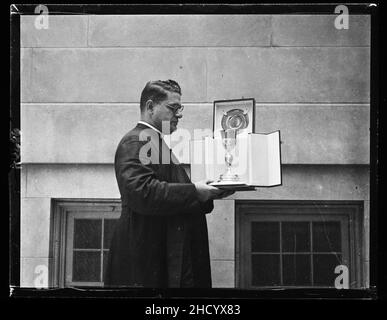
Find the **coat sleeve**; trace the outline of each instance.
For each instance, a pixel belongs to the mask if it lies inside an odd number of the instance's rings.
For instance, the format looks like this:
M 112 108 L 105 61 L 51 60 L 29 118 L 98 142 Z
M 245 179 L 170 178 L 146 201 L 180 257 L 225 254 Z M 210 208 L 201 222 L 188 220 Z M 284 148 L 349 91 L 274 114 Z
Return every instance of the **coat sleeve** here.
M 151 165 L 143 164 L 140 160 L 140 149 L 147 142 L 136 140 L 132 140 L 120 144 L 117 150 L 115 161 L 116 175 L 121 193 L 124 192 L 125 197 L 128 201 L 128 205 L 137 213 L 147 215 L 169 215 L 191 213 L 208 213 L 212 211 L 213 207 L 213 201 L 208 201 L 203 203 L 198 200 L 195 185 L 192 183 L 172 183 L 158 180 Z

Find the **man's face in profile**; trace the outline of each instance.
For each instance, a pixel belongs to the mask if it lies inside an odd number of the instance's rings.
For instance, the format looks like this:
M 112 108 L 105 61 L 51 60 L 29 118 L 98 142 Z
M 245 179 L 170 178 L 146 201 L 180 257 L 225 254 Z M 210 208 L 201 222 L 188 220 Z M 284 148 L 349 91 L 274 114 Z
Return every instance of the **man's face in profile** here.
M 176 114 L 175 110 L 181 106 L 181 95 L 175 92 L 167 92 L 167 96 L 166 99 L 158 103 L 154 110 L 154 121 L 159 130 L 163 130 L 162 123 L 167 121 L 170 125 L 169 130 L 171 132 L 163 132 L 163 134 L 168 134 L 173 132 L 177 130 L 177 126 L 178 122 L 182 115 L 178 113 Z

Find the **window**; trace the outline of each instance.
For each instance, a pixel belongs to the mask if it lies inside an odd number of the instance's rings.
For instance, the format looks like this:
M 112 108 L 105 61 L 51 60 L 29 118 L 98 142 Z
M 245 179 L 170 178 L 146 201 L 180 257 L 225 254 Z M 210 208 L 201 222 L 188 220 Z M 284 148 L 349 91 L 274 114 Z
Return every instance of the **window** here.
M 103 286 L 103 277 L 106 266 L 110 243 L 114 230 L 115 224 L 120 215 L 120 205 L 118 201 L 63 201 L 55 203 L 54 207 L 52 241 L 52 250 L 53 260 L 51 265 L 50 282 L 51 286 L 60 287 L 72 287 Z
M 240 201 L 236 203 L 237 221 L 237 262 L 238 270 L 237 277 L 239 286 L 245 288 L 296 287 L 334 287 L 334 280 L 339 275 L 334 273 L 335 267 L 339 265 L 348 266 L 350 287 L 360 287 L 360 238 L 359 225 L 361 217 L 362 207 L 360 203 L 318 202 L 270 202 L 252 201 L 246 202 Z

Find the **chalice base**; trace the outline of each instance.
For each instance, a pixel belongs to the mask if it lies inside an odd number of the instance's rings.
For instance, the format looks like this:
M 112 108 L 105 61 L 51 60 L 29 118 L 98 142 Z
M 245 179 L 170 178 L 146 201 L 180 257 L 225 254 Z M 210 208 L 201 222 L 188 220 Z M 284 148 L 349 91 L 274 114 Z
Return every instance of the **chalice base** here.
M 219 182 L 238 182 L 240 180 L 238 175 L 237 174 L 225 173 L 220 175 Z

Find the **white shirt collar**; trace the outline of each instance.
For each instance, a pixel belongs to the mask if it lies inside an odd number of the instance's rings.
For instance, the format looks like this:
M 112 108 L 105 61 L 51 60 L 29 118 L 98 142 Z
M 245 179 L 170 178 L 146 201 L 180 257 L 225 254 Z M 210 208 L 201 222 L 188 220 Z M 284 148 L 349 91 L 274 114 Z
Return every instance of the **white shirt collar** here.
M 164 136 L 164 134 L 159 130 L 150 124 L 144 121 L 140 121 L 142 120 L 138 121 L 139 124 L 141 124 L 145 125 L 159 133 L 161 136 L 162 139 Z

